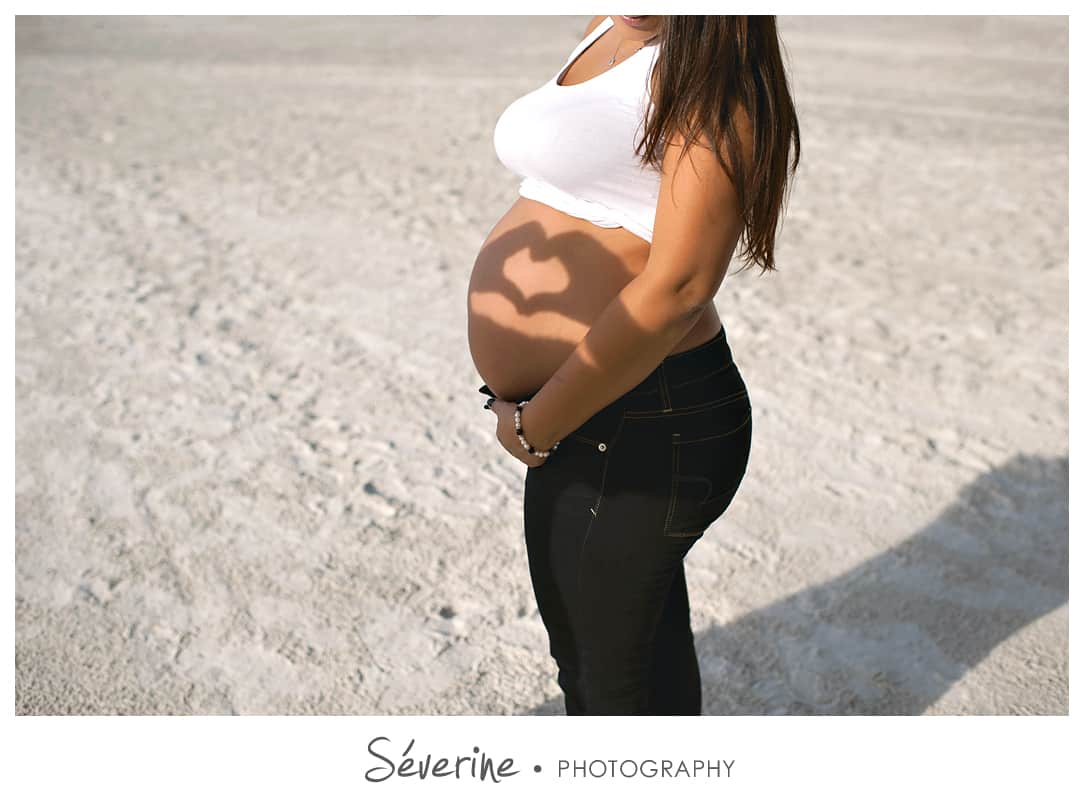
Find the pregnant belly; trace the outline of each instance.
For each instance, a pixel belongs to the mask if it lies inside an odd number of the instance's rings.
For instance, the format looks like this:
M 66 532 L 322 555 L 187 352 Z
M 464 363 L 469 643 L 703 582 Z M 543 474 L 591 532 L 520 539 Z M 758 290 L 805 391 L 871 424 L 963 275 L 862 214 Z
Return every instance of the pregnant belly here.
M 533 394 L 552 376 L 582 339 L 600 313 L 645 266 L 651 245 L 623 228 L 603 228 L 558 211 L 536 201 L 520 197 L 490 232 L 475 261 L 468 290 L 468 339 L 472 358 L 483 381 L 502 399 L 517 400 Z M 707 340 L 718 330 L 719 320 L 711 306 L 672 353 Z
M 475 261 L 468 292 L 468 338 L 472 357 L 480 376 L 501 399 L 520 399 L 537 391 L 573 351 L 604 307 L 644 268 L 650 245 L 624 229 L 607 229 L 560 212 L 540 202 L 520 197 L 490 232 Z

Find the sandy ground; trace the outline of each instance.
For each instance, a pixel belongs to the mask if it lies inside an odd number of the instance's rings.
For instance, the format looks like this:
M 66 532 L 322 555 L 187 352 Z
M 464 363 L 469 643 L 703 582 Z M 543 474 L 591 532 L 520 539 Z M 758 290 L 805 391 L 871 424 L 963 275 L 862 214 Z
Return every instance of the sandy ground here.
M 20 18 L 16 27 L 16 709 L 17 713 L 563 714 L 563 705 L 530 587 L 522 538 L 522 465 L 497 446 L 465 342 L 466 283 L 480 241 L 515 197 L 515 180 L 492 153 L 492 127 L 505 104 L 549 78 L 581 35 L 587 17 L 323 19 Z M 730 276 L 716 300 L 751 393 L 756 429 L 748 474 L 734 505 L 689 554 L 687 568 L 708 714 L 1063 714 L 1068 708 L 1068 25 L 1065 18 L 785 18 L 781 19 L 805 148 L 778 249 L 779 274 Z

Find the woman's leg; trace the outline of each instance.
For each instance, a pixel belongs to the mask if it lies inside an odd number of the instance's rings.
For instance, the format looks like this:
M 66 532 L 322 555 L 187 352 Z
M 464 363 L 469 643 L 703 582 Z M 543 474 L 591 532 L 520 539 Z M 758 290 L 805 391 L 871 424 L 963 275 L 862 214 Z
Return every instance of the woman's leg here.
M 671 444 L 666 423 L 642 431 L 630 426 L 606 434 L 608 451 L 570 437 L 543 465 L 527 469 L 524 498 L 525 536 L 533 590 L 548 636 L 568 714 L 700 714 L 700 679 L 689 621 L 689 607 L 683 567 L 684 556 L 699 537 L 670 537 L 663 532 L 671 502 Z
M 566 454 L 558 455 L 563 446 L 544 465 L 527 469 L 524 496 L 524 529 L 530 576 L 537 605 L 549 638 L 549 651 L 558 668 L 557 680 L 565 696 L 565 707 L 567 715 L 584 715 L 586 711 L 580 685 L 580 665 L 576 635 L 573 626 L 575 589 L 581 540 L 590 524 L 593 495 L 578 483 Z
M 690 622 L 690 610 L 683 563 L 678 568 L 673 580 L 656 634 L 653 654 L 649 703 L 649 715 L 700 715 L 702 711 L 701 684 L 699 667 Z
M 688 624 L 688 605 L 682 560 L 697 538 L 667 538 L 660 533 L 668 503 L 667 489 L 654 488 L 645 492 L 618 488 L 603 497 L 581 553 L 572 619 L 577 635 L 582 697 L 588 715 L 700 714 L 700 685 L 692 637 Z
M 729 505 L 745 473 L 751 443 L 752 417 L 747 390 L 720 328 L 718 336 L 702 346 L 672 355 L 643 383 L 577 429 L 543 466 L 528 468 L 524 510 L 531 577 L 570 714 L 701 714 L 701 682 L 691 627 L 683 561 L 688 551 Z

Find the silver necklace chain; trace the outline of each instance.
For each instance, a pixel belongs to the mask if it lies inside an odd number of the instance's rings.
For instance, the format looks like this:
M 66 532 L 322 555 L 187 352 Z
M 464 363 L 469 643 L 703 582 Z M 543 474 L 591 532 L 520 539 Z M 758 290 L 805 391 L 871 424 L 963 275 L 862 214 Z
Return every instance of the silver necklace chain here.
M 615 62 L 618 53 L 625 40 L 621 39 L 614 54 L 608 62 L 608 66 L 613 66 Z M 644 47 L 650 41 L 656 37 L 654 35 L 650 38 L 642 42 L 639 48 L 638 48 L 629 55 L 630 57 Z

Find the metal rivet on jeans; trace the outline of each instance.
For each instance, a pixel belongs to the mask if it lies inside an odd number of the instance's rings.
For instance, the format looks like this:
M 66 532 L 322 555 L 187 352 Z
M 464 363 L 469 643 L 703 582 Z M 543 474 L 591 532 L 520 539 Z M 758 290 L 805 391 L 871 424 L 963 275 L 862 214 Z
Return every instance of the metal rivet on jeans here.
M 599 452 L 603 452 L 605 451 L 607 447 L 605 443 L 599 443 L 598 448 Z

